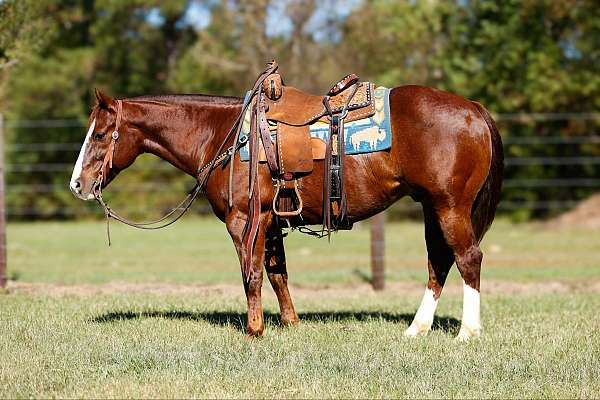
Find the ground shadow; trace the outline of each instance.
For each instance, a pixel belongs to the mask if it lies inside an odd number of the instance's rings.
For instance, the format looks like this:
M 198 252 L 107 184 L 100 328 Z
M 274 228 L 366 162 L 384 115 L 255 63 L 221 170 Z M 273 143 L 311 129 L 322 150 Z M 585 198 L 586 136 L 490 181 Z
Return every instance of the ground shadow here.
M 233 326 L 241 330 L 245 329 L 247 314 L 238 312 L 220 312 L 216 311 L 206 312 L 174 311 L 144 311 L 140 312 L 128 311 L 115 311 L 103 314 L 93 318 L 89 321 L 96 323 L 106 323 L 147 318 L 162 318 L 176 320 L 204 321 L 214 325 L 223 326 Z M 385 312 L 367 311 L 325 311 L 323 312 L 307 312 L 299 314 L 300 321 L 321 322 L 338 322 L 383 320 L 388 322 L 410 324 L 415 314 L 398 314 Z M 434 318 L 433 330 L 439 330 L 456 335 L 460 325 L 460 321 L 452 317 L 443 316 Z M 264 315 L 266 324 L 281 325 L 279 314 L 266 311 Z

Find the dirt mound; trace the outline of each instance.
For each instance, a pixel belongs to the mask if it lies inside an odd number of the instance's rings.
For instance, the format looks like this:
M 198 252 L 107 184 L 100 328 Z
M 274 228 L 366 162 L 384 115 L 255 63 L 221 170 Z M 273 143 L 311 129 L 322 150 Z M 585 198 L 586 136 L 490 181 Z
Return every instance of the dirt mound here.
M 547 223 L 548 227 L 555 228 L 582 227 L 597 229 L 600 229 L 600 194 L 596 194 L 581 202 L 573 209 L 558 216 Z

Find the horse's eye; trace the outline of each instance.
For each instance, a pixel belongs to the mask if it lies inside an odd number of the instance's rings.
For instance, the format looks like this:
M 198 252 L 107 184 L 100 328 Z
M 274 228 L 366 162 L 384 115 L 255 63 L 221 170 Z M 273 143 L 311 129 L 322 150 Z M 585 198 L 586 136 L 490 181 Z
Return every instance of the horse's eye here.
M 101 140 L 105 137 L 105 133 L 103 132 L 96 132 L 94 135 L 94 140 L 100 141 Z

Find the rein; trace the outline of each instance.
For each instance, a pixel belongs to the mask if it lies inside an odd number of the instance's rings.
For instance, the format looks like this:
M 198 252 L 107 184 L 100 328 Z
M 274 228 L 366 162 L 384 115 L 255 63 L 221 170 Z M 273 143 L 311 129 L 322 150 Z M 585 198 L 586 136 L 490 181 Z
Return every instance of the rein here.
M 101 206 L 104 211 L 107 223 L 107 235 L 109 247 L 111 245 L 110 228 L 110 220 L 111 218 L 135 228 L 146 230 L 156 230 L 164 228 L 176 222 L 188 211 L 195 200 L 201 193 L 211 173 L 204 175 L 202 181 L 198 181 L 185 198 L 181 202 L 162 217 L 153 221 L 139 222 L 132 221 L 122 216 L 113 210 L 102 197 L 102 170 L 95 184 L 93 193 L 96 200 Z M 208 170 L 212 171 L 217 166 L 227 162 L 238 149 L 246 143 L 247 137 L 243 136 L 236 147 L 232 146 L 225 151 L 215 157 L 198 170 L 199 175 Z M 161 224 L 160 223 L 166 220 L 178 211 L 180 211 L 174 218 Z M 111 144 L 116 142 L 115 136 L 118 138 L 118 134 L 113 137 Z M 106 164 L 112 167 L 110 160 Z M 109 157 L 108 152 L 105 159 Z M 114 146 L 111 146 L 114 150 Z
M 228 194 L 230 207 L 232 203 L 232 192 L 231 183 L 233 172 L 233 159 L 236 152 L 248 142 L 247 135 L 240 135 L 241 131 L 239 128 L 244 114 L 250 105 L 251 101 L 244 105 L 240 113 L 211 160 L 197 169 L 197 182 L 185 199 L 158 220 L 139 222 L 132 221 L 115 212 L 102 197 L 102 184 L 112 168 L 116 145 L 120 135 L 119 130 L 122 119 L 122 111 L 123 107 L 122 100 L 116 100 L 116 115 L 115 128 L 111 135 L 111 141 L 105 155 L 101 169 L 92 189 L 94 197 L 104 211 L 107 223 L 107 233 L 108 245 L 111 246 L 110 223 L 111 218 L 135 228 L 146 230 L 156 230 L 164 228 L 176 222 L 188 211 L 195 200 L 203 191 L 212 171 L 219 165 L 225 165 L 231 161 L 229 179 L 229 189 Z M 256 81 L 251 93 L 251 98 L 257 93 L 260 85 L 266 76 L 278 67 L 273 61 Z M 222 151 L 234 135 L 235 143 L 224 151 Z M 176 214 L 176 216 L 167 221 L 172 216 Z

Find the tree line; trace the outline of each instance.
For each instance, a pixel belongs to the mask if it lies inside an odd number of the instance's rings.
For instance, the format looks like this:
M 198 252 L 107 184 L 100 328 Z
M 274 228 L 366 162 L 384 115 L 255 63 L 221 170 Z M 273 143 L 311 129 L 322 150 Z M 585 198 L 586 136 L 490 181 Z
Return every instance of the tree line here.
M 164 93 L 201 93 L 242 96 L 267 61 L 277 58 L 287 83 L 320 94 L 339 78 L 350 72 L 387 87 L 413 83 L 433 86 L 481 102 L 495 114 L 536 113 L 591 113 L 600 109 L 600 20 L 594 0 L 564 0 L 446 1 L 256 0 L 242 1 L 220 0 L 130 0 L 108 1 L 84 0 L 5 0 L 0 2 L 0 109 L 7 120 L 74 119 L 84 123 L 94 102 L 93 87 L 117 97 Z M 29 209 L 45 217 L 69 216 L 62 211 L 83 212 L 86 206 L 73 200 L 65 188 L 69 170 L 23 170 L 18 173 L 8 171 L 8 186 L 30 185 L 46 188 L 42 196 L 34 191 L 9 191 L 8 207 Z M 542 121 L 531 119 L 517 123 L 501 122 L 501 134 L 506 138 L 557 136 L 570 137 L 597 134 L 599 120 L 560 120 Z M 14 126 L 7 130 L 7 144 L 80 143 L 85 132 L 79 127 L 56 127 L 45 130 Z M 598 177 L 600 166 L 592 165 L 527 165 L 507 169 L 507 179 Z M 600 155 L 600 145 L 579 142 L 560 146 L 522 142 L 507 147 L 507 157 L 524 156 L 564 157 L 585 154 Z M 143 159 L 140 167 L 121 178 L 130 186 L 169 181 L 182 190 L 190 182 L 171 169 L 155 169 L 153 160 Z M 503 197 L 509 201 L 537 201 L 573 198 L 572 187 L 506 187 Z M 16 151 L 7 153 L 7 162 L 20 165 L 72 164 L 77 151 Z M 116 201 L 168 205 L 177 190 L 153 196 L 141 192 Z M 520 217 L 543 216 L 544 210 L 515 210 Z M 594 188 L 578 188 L 577 197 L 587 196 Z

